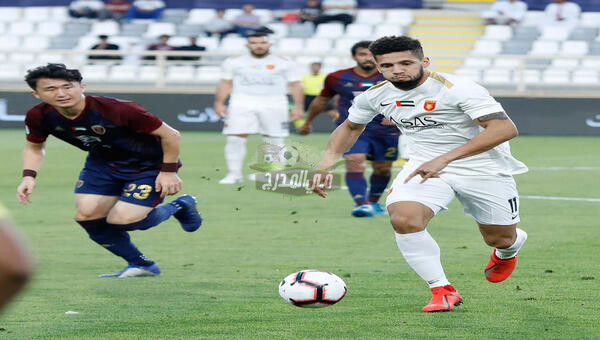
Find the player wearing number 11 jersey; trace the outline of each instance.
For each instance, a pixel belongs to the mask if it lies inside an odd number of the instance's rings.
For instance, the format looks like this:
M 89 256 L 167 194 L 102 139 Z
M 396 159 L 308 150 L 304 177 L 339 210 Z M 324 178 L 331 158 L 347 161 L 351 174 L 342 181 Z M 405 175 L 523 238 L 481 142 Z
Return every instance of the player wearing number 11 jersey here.
M 419 41 L 405 36 L 381 37 L 369 46 L 379 69 L 387 81 L 373 87 L 355 98 L 347 120 L 332 134 L 325 157 L 319 168 L 327 169 L 351 146 L 367 124 L 379 113 L 395 123 L 406 137 L 409 151 L 409 160 L 392 184 L 386 203 L 398 248 L 411 268 L 427 283 L 433 294 L 431 301 L 421 309 L 425 312 L 449 311 L 463 302 L 462 297 L 450 283 L 442 268 L 439 247 L 426 228 L 430 221 L 438 212 L 445 210 L 454 197 L 458 198 L 467 214 L 474 218 L 486 244 L 495 248 L 483 273 L 489 282 L 499 282 L 507 279 L 515 267 L 517 254 L 528 235 L 516 226 L 519 221 L 518 194 L 512 175 L 526 172 L 528 167 L 511 156 L 508 140 L 519 134 L 501 105 L 481 86 L 465 78 L 428 71 L 430 60 L 424 54 Z M 317 187 L 316 192 L 325 197 L 323 190 Z
M 85 85 L 78 70 L 68 69 L 62 64 L 49 64 L 28 71 L 25 80 L 32 89 L 33 95 L 44 102 L 29 109 L 25 117 L 27 143 L 23 153 L 23 179 L 17 190 L 17 198 L 22 203 L 30 203 L 30 197 L 36 185 L 35 178 L 45 156 L 45 141 L 50 134 L 89 153 L 75 187 L 77 211 L 74 219 L 85 229 L 91 239 L 128 263 L 127 268 L 101 277 L 155 276 L 161 273 L 158 265 L 144 256 L 130 240 L 128 231 L 150 229 L 174 215 L 186 232 L 194 231 L 200 227 L 202 220 L 196 209 L 196 200 L 192 196 L 184 195 L 167 204 L 159 205 L 165 196 L 177 194 L 183 185 L 176 173 L 179 167 L 180 134 L 136 103 L 98 96 L 84 96 Z

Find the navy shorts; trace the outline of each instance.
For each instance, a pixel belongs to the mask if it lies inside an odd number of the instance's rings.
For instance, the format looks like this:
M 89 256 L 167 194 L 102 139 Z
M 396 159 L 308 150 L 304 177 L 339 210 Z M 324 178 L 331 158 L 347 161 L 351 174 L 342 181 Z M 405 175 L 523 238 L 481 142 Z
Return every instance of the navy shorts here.
M 93 162 L 88 161 L 80 174 L 74 190 L 75 194 L 92 194 L 110 196 L 120 196 L 119 200 L 130 203 L 143 206 L 154 207 L 161 203 L 164 199 L 160 197 L 160 192 L 155 192 L 155 181 L 159 171 L 158 169 L 139 172 L 121 172 L 110 167 L 107 163 Z
M 351 149 L 343 155 L 354 154 L 366 154 L 368 160 L 375 161 L 395 161 L 398 157 L 398 136 L 371 136 L 364 134 L 362 134 L 351 148 Z

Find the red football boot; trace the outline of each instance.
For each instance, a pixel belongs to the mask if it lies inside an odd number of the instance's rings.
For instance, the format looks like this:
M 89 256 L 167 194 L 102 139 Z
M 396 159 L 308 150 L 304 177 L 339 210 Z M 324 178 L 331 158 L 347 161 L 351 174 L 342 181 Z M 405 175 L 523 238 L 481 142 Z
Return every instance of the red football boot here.
M 516 265 L 517 261 L 517 256 L 512 257 L 507 259 L 501 259 L 496 256 L 494 249 L 490 260 L 485 269 L 484 273 L 487 280 L 494 283 L 503 281 L 509 277 L 513 271 Z
M 463 298 L 455 289 L 452 285 L 445 285 L 447 286 L 437 287 L 431 289 L 433 296 L 428 305 L 422 308 L 422 312 L 442 312 L 451 311 L 454 306 L 457 306 L 463 303 Z

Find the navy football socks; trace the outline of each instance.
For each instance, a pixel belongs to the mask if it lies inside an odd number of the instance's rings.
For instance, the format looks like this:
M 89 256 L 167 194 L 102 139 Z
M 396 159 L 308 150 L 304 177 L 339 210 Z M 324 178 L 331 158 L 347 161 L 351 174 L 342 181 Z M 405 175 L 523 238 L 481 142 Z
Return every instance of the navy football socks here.
M 169 218 L 174 214 L 182 208 L 178 204 L 174 204 L 172 202 L 163 204 L 151 210 L 145 218 L 139 221 L 128 224 L 118 224 L 106 223 L 110 228 L 118 230 L 146 230 L 151 228 L 161 223 Z
M 345 177 L 346 183 L 348 187 L 350 193 L 357 205 L 361 205 L 368 204 L 367 197 L 366 198 L 367 190 L 367 183 L 363 173 L 361 172 L 346 172 Z
M 383 192 L 386 188 L 391 178 L 391 174 L 389 175 L 380 175 L 372 174 L 370 177 L 370 182 L 369 201 L 374 203 L 378 202 Z

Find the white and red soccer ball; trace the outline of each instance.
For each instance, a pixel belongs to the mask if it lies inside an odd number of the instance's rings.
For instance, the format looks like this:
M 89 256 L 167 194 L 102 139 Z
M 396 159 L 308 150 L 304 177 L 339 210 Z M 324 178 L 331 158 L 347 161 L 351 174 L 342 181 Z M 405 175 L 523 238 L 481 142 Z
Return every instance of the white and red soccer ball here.
M 279 293 L 282 298 L 293 305 L 300 307 L 317 308 L 326 307 L 334 304 L 340 301 L 345 295 L 347 290 L 345 282 L 336 275 L 329 272 L 317 270 L 303 270 L 289 275 L 282 280 L 279 286 Z

